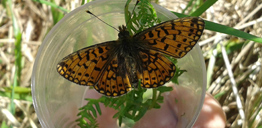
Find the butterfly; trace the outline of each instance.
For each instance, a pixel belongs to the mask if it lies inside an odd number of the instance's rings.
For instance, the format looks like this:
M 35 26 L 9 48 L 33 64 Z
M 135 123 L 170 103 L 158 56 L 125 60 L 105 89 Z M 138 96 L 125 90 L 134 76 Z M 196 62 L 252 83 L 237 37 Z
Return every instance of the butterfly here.
M 59 74 L 70 81 L 80 85 L 91 86 L 100 93 L 110 97 L 120 96 L 130 91 L 133 85 L 137 84 L 140 79 L 141 87 L 148 88 L 155 88 L 161 86 L 170 81 L 176 70 L 176 66 L 165 56 L 167 55 L 176 58 L 182 58 L 192 49 L 200 38 L 204 30 L 205 22 L 201 18 L 195 17 L 187 17 L 167 21 L 146 29 L 132 36 L 129 33 L 125 25 L 119 26 L 119 32 L 117 40 L 105 42 L 87 47 L 74 52 L 62 59 L 57 65 L 57 70 Z

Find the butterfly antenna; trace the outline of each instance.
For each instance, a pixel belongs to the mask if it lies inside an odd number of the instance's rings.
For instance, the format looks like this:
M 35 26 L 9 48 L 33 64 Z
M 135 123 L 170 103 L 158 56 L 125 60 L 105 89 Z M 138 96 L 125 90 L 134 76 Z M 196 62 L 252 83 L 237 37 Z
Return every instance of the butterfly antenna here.
M 111 25 L 107 23 L 92 13 L 88 10 L 86 10 L 86 13 L 88 13 L 92 15 L 104 23 L 111 27 L 119 32 L 120 31 Z
M 128 25 L 132 18 L 134 13 L 134 11 L 136 7 L 140 1 L 141 0 L 137 0 L 135 5 L 132 11 L 131 16 L 127 23 L 127 25 Z

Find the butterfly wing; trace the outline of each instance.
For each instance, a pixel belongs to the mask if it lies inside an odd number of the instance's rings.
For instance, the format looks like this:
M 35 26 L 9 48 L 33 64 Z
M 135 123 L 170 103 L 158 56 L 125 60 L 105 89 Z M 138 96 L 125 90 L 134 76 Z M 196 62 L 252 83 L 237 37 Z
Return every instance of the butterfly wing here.
M 152 49 L 168 55 L 177 58 L 181 58 L 187 54 L 195 45 L 200 38 L 203 32 L 205 23 L 203 22 L 205 21 L 200 18 L 194 17 L 186 17 L 164 22 L 153 27 L 147 29 L 139 33 L 134 36 L 137 40 L 141 40 L 142 42 L 146 42 L 146 46 Z
M 153 88 L 164 85 L 167 82 L 173 77 L 176 69 L 175 65 L 168 59 L 162 54 L 153 50 L 144 50 L 139 53 L 141 56 L 143 64 L 142 65 L 142 72 L 137 72 L 137 78 L 140 79 L 141 79 L 141 86 L 147 88 Z
M 99 93 L 104 94 L 108 96 L 118 96 L 126 93 L 131 90 L 131 86 L 128 77 L 120 75 L 116 56 L 114 50 L 112 50 L 113 43 L 116 43 L 116 41 L 112 41 L 99 44 L 84 48 L 73 53 L 67 56 L 58 63 L 57 68 L 58 73 L 65 78 L 77 84 L 88 86 L 93 86 Z
M 128 77 L 126 73 L 125 76 L 122 76 L 119 72 L 119 67 L 117 57 L 114 57 L 112 61 L 111 60 L 109 65 L 108 65 L 101 78 L 97 85 L 94 86 L 95 89 L 100 93 L 104 94 L 108 96 L 113 96 L 111 97 L 119 96 L 125 94 L 129 91 L 131 90 L 131 85 Z
M 91 86 L 95 85 L 99 80 L 105 69 L 109 63 L 113 58 L 111 58 L 110 53 L 110 44 L 115 43 L 115 41 L 109 41 L 111 42 L 107 42 L 99 44 L 84 48 L 73 53 L 67 56 L 60 61 L 57 65 L 57 70 L 59 74 L 70 81 L 74 82 L 74 83 L 82 85 Z

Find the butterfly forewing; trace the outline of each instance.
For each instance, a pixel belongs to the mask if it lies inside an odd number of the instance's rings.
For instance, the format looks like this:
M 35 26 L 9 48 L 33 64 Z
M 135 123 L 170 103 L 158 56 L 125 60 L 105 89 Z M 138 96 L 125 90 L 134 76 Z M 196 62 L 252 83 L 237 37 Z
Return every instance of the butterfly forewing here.
M 204 22 L 201 18 L 193 17 L 185 17 L 187 18 L 182 18 L 169 21 L 162 23 L 147 29 L 135 35 L 134 38 L 144 41 L 150 48 L 159 52 L 172 56 L 176 58 L 180 58 L 186 55 L 195 45 L 199 39 L 203 32 L 204 28 Z
M 109 63 L 112 57 L 110 56 L 109 55 L 110 49 L 109 44 L 114 43 L 116 42 L 112 41 L 111 42 L 107 42 L 100 44 L 91 46 L 77 51 L 67 56 L 58 63 L 57 68 L 58 73 L 68 80 L 73 82 L 77 84 L 83 85 L 92 86 L 96 84 L 100 78 L 103 72 Z

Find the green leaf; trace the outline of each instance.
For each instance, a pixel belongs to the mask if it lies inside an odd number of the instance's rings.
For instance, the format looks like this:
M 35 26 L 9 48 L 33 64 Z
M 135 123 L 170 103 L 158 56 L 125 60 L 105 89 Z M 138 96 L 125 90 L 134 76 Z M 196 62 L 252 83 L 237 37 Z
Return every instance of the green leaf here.
M 183 9 L 182 14 L 184 14 L 187 9 L 191 6 L 192 6 L 192 4 L 194 0 L 190 0 L 187 5 L 185 9 Z
M 147 111 L 147 109 L 145 108 L 141 108 L 138 113 L 133 120 L 136 122 L 140 120 L 145 114 Z
M 25 100 L 31 102 L 32 102 L 32 97 L 28 94 L 20 94 L 14 93 L 13 97 L 15 98 L 13 99 L 21 100 Z M 7 97 L 11 99 L 11 93 L 10 92 L 0 91 L 0 96 Z
M 161 107 L 160 105 L 156 103 L 153 108 L 158 109 L 162 108 Z
M 158 91 L 162 93 L 172 91 L 174 89 L 172 87 L 162 86 L 161 86 L 157 88 Z
M 197 16 L 197 17 L 204 13 L 205 11 L 217 2 L 217 0 L 207 0 L 206 2 L 199 7 L 196 11 L 189 15 L 192 16 Z
M 129 12 L 128 8 L 131 1 L 129 0 L 128 0 L 126 4 L 125 11 L 125 16 L 126 24 L 127 28 L 131 35 L 135 35 L 132 33 L 137 33 L 142 31 L 145 29 L 155 25 L 155 23 L 160 23 L 160 21 L 157 17 L 156 11 L 154 10 L 153 5 L 149 2 L 151 1 L 146 0 L 140 1 L 135 9 L 137 10 L 133 12 Z M 129 18 L 132 16 L 132 19 Z
M 44 0 L 34 0 L 32 1 L 38 2 L 42 4 L 44 4 L 50 6 L 50 7 L 58 9 L 64 12 L 64 13 L 68 13 L 70 11 L 66 9 L 65 9 L 62 7 L 55 4 L 55 3 Z
M 9 128 L 9 126 L 5 123 L 7 122 L 3 120 L 1 126 L 1 128 Z
M 100 116 L 102 114 L 99 103 L 95 103 L 95 105 L 96 109 Z
M 119 125 L 121 127 L 123 117 L 121 116 L 118 117 Z

